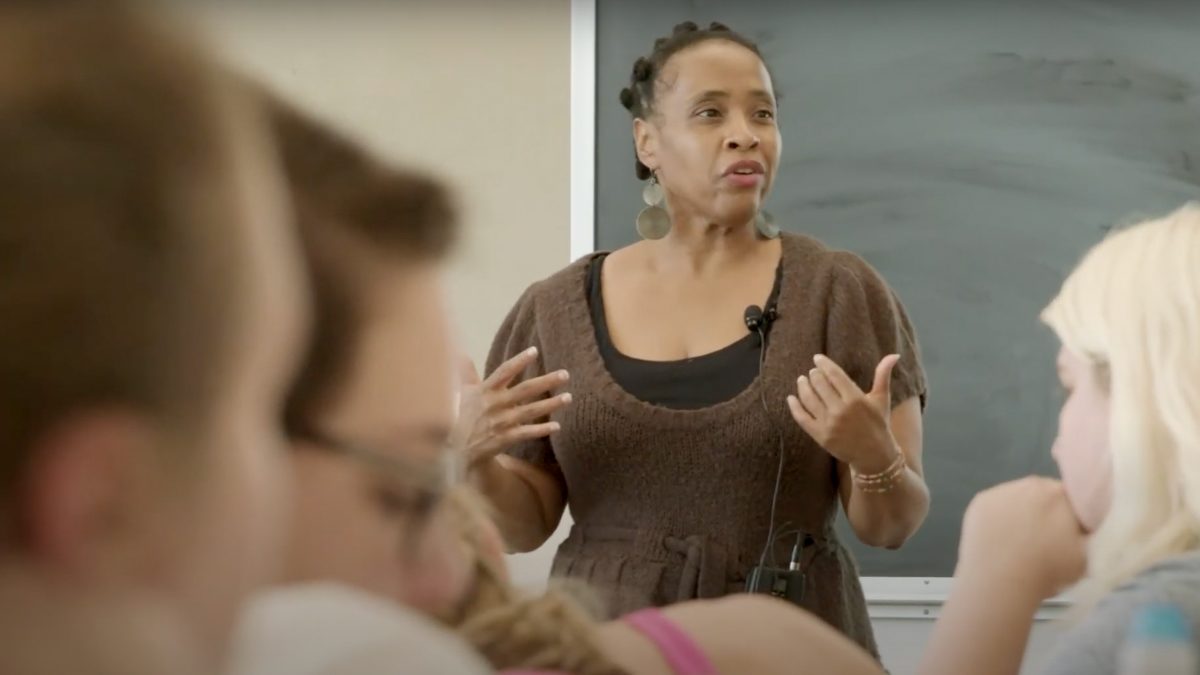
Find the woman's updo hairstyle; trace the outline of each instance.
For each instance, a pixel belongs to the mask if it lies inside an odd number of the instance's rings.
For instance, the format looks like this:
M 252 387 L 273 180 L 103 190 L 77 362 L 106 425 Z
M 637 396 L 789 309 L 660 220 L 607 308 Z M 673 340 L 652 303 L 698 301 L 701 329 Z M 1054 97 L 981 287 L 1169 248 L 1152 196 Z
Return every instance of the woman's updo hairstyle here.
M 644 119 L 653 112 L 656 82 L 663 68 L 673 55 L 690 46 L 711 40 L 725 40 L 742 46 L 762 58 L 757 43 L 733 31 L 723 24 L 714 21 L 702 29 L 695 22 L 688 21 L 675 25 L 670 36 L 656 39 L 650 56 L 638 58 L 633 64 L 629 86 L 620 91 L 620 102 L 635 119 Z M 635 158 L 637 178 L 645 181 L 651 177 L 651 170 Z

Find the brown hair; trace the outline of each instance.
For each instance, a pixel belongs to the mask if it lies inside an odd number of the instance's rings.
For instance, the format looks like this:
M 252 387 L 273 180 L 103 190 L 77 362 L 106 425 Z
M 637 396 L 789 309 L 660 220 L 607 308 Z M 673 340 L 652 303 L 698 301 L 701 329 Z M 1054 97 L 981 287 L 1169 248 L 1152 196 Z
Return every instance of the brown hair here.
M 448 504 L 467 556 L 474 561 L 475 581 L 470 593 L 453 617 L 446 620 L 497 669 L 535 669 L 558 670 L 579 675 L 623 675 L 624 671 L 603 653 L 596 642 L 597 616 L 586 589 L 556 581 L 541 595 L 523 594 L 517 590 L 482 552 L 482 529 L 490 518 L 483 497 L 467 486 L 457 486 L 449 495 Z
M 659 78 L 665 66 L 674 55 L 691 46 L 713 40 L 728 41 L 746 48 L 762 59 L 762 55 L 756 43 L 718 22 L 711 22 L 707 28 L 701 28 L 694 22 L 688 21 L 676 25 L 670 36 L 656 39 L 651 54 L 637 59 L 632 67 L 629 86 L 622 89 L 619 97 L 621 103 L 635 119 L 645 119 L 653 112 Z M 640 181 L 651 178 L 651 170 L 635 157 L 635 172 Z
M 456 217 L 448 190 L 434 178 L 390 167 L 348 137 L 270 93 L 262 92 L 293 197 L 293 205 L 307 259 L 314 301 L 314 331 L 305 363 L 287 401 L 285 418 L 289 431 L 296 433 L 307 428 L 307 422 L 337 395 L 365 324 L 364 285 L 370 283 L 369 262 L 403 262 L 409 260 L 435 260 L 447 254 L 457 238 Z
M 241 227 L 229 175 L 233 159 L 232 129 L 249 120 L 232 89 L 170 26 L 118 3 L 23 3 L 0 8 L 0 271 L 0 501 L 6 526 L 13 526 L 12 500 L 37 438 L 65 416 L 95 406 L 125 406 L 168 421 L 189 425 L 182 433 L 203 428 L 209 405 L 216 402 L 237 314 L 226 298 L 238 296 L 241 260 L 235 229 Z

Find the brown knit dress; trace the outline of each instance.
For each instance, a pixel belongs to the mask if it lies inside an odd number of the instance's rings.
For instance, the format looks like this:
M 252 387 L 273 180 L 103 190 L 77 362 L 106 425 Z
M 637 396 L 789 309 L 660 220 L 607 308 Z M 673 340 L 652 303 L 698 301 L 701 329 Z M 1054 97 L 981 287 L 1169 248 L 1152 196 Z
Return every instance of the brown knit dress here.
M 765 545 L 782 432 L 786 449 L 777 518 L 778 530 L 799 530 L 815 537 L 803 560 L 806 577 L 805 607 L 873 653 L 877 651 L 854 561 L 832 528 L 840 505 L 835 461 L 792 421 L 785 400 L 818 352 L 832 357 L 867 391 L 877 363 L 890 352 L 902 355 L 892 382 L 893 403 L 925 394 L 925 381 L 914 331 L 894 292 L 866 262 L 851 253 L 832 250 L 806 236 L 783 234 L 777 321 L 772 326 L 761 375 L 747 388 L 730 400 L 697 410 L 670 409 L 641 401 L 620 387 L 608 373 L 597 344 L 586 291 L 590 255 L 527 289 L 501 326 L 488 359 L 487 372 L 531 345 L 540 348 L 541 363 L 525 377 L 564 368 L 570 372 L 573 403 L 554 417 L 563 427 L 553 438 L 517 445 L 509 454 L 545 468 L 560 478 L 575 524 L 553 561 L 552 575 L 584 579 L 602 594 L 613 617 L 641 608 L 740 592 Z M 787 562 L 795 537 L 779 539 L 773 552 L 776 561 Z M 759 393 L 765 393 L 771 416 L 763 409 Z

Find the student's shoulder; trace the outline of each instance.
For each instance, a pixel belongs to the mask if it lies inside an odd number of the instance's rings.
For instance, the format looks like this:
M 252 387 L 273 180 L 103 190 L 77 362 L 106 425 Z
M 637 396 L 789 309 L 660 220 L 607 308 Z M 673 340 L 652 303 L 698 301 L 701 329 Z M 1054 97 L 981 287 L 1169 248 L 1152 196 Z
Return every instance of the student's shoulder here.
M 1135 612 L 1150 603 L 1167 602 L 1175 604 L 1195 621 L 1200 623 L 1200 551 L 1192 551 L 1167 558 L 1148 567 L 1102 598 L 1090 615 L 1098 618 L 1124 621 Z
M 1058 675 L 1074 675 L 1115 673 L 1119 650 L 1138 611 L 1151 604 L 1169 603 L 1179 608 L 1196 625 L 1200 625 L 1200 552 L 1191 552 L 1164 560 L 1149 567 L 1104 596 L 1080 619 L 1061 634 L 1040 672 Z
M 401 667 L 407 672 L 485 673 L 489 671 L 476 653 L 455 635 L 422 616 L 391 602 L 348 588 L 332 584 L 311 584 L 275 589 L 261 594 L 251 602 L 237 629 L 232 672 L 236 675 L 271 675 L 278 673 L 321 675 L 387 672 L 369 665 Z
M 664 614 L 695 640 L 697 644 L 713 661 L 719 672 L 804 672 L 800 667 L 802 663 L 824 663 L 828 671 L 850 675 L 877 675 L 882 672 L 877 662 L 860 647 L 814 615 L 800 608 L 769 596 L 754 594 L 736 594 L 717 599 L 690 602 L 666 608 Z

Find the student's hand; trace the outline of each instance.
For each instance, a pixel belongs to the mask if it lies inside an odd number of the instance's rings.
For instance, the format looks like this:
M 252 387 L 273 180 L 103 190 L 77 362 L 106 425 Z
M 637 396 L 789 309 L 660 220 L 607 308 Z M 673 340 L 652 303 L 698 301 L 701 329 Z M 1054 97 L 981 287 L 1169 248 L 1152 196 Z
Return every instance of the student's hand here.
M 461 366 L 462 384 L 458 417 L 451 438 L 452 446 L 465 453 L 468 469 L 503 452 L 519 442 L 548 436 L 559 429 L 558 423 L 546 420 L 548 416 L 572 402 L 570 393 L 549 394 L 565 386 L 569 378 L 567 371 L 556 371 L 513 385 L 513 381 L 537 360 L 537 348 L 531 348 L 501 364 L 491 376 L 482 382 L 473 363 L 467 358 Z
M 1049 478 L 1030 477 L 1002 484 L 979 493 L 968 506 L 964 519 L 956 577 L 968 577 L 980 583 L 994 584 L 1008 592 L 1035 592 L 1039 601 L 1053 596 L 1078 581 L 1086 570 L 1086 534 L 1069 503 L 1061 482 Z
M 814 357 L 815 368 L 799 378 L 797 385 L 797 395 L 789 396 L 787 402 L 793 417 L 803 430 L 807 433 L 833 457 L 863 473 L 874 473 L 885 470 L 896 457 L 898 449 L 890 428 L 891 408 L 891 374 L 900 357 L 896 355 L 886 356 L 877 366 L 872 391 L 864 393 L 837 363 L 821 354 Z

